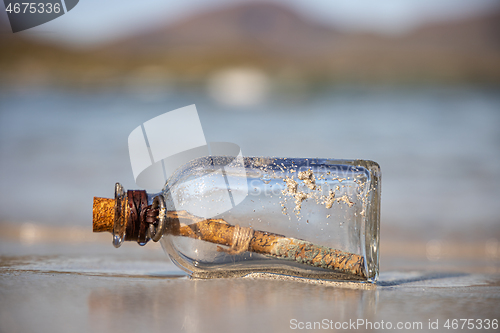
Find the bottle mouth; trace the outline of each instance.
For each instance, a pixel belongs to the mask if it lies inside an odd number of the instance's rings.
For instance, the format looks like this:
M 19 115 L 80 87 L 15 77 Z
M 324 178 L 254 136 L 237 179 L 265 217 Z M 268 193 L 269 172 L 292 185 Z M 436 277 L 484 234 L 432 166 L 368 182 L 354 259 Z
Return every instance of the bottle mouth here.
M 113 245 L 118 248 L 125 241 L 135 241 L 140 245 L 145 245 L 149 240 L 158 241 L 165 230 L 165 220 L 166 212 L 163 196 L 156 196 L 153 201 L 153 205 L 148 205 L 148 197 L 146 191 L 140 190 L 131 190 L 124 192 L 122 184 L 116 183 L 115 188 L 115 199 L 94 197 L 93 208 L 93 232 L 109 232 L 113 234 Z

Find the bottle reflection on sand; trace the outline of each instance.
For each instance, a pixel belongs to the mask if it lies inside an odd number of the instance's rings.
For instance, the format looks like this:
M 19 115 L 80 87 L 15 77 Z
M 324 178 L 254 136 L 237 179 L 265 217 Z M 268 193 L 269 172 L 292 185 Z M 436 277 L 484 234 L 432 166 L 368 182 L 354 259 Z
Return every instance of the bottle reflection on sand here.
M 88 309 L 91 323 L 101 330 L 140 331 L 150 330 L 174 332 L 238 332 L 243 328 L 247 331 L 263 331 L 267 332 L 288 330 L 293 319 L 299 322 L 313 322 L 330 323 L 343 322 L 360 318 L 373 321 L 379 292 L 373 287 L 358 290 L 354 284 L 321 285 L 294 281 L 244 278 L 236 279 L 191 280 L 183 279 L 150 279 L 151 287 L 134 285 L 133 281 L 119 282 L 119 286 L 109 289 L 95 290 L 88 296 Z

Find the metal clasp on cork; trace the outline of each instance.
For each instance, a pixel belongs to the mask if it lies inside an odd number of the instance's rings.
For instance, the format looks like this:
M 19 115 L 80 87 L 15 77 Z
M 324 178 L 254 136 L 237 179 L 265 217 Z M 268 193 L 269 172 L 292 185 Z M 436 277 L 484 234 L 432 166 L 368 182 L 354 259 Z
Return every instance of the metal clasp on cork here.
M 164 209 L 164 203 L 162 197 L 155 197 L 153 205 L 148 205 L 148 200 L 146 191 L 138 190 L 130 190 L 125 193 L 120 183 L 115 184 L 115 199 L 94 197 L 93 208 L 93 232 L 109 232 L 113 234 L 113 246 L 118 247 L 125 241 L 135 241 L 144 246 L 151 239 L 158 241 L 161 237 L 164 227 L 163 228 L 164 221 L 157 221 L 160 214 L 159 206 Z M 160 200 L 161 205 L 157 205 Z

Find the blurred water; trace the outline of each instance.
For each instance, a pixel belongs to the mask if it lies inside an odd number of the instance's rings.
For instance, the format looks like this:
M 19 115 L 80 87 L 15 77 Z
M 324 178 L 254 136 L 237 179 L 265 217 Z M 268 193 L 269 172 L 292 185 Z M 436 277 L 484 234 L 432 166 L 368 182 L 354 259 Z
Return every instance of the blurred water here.
M 165 112 L 196 103 L 207 141 L 227 141 L 237 143 L 245 156 L 352 158 L 373 159 L 382 167 L 382 231 L 389 235 L 393 232 L 411 233 L 416 231 L 428 238 L 463 235 L 470 237 L 500 237 L 500 97 L 500 89 L 493 87 L 334 87 L 313 95 L 279 96 L 258 106 L 241 108 L 220 106 L 202 93 L 166 93 L 162 95 L 147 96 L 124 92 L 96 92 L 80 93 L 57 91 L 0 92 L 0 222 L 31 222 L 55 225 L 91 225 L 92 196 L 113 196 L 113 184 L 119 180 L 126 188 L 135 188 L 128 154 L 127 139 L 130 132 L 141 123 Z

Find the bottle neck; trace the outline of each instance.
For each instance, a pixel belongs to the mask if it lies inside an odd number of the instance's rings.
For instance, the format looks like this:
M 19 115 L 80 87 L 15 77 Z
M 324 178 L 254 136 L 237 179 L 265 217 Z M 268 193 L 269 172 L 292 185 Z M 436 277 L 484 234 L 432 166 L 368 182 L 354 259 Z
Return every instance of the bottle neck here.
M 152 219 L 154 216 L 154 212 L 148 204 L 147 195 L 146 191 L 140 190 L 129 190 L 126 194 L 127 199 L 126 208 L 128 210 L 125 215 L 126 221 L 124 241 L 136 241 L 140 244 L 146 244 L 150 239 L 148 236 L 149 224 L 154 223 L 156 219 Z M 146 222 L 149 215 L 150 223 Z
M 165 208 L 163 196 L 159 195 L 155 196 L 151 205 L 148 202 L 148 194 L 142 190 L 129 190 L 126 193 L 118 182 L 115 186 L 115 199 L 98 198 L 94 197 L 93 218 L 94 232 L 98 232 L 107 231 L 113 233 L 113 246 L 120 247 L 123 241 L 135 241 L 140 245 L 145 245 L 149 240 L 158 241 L 165 230 Z

